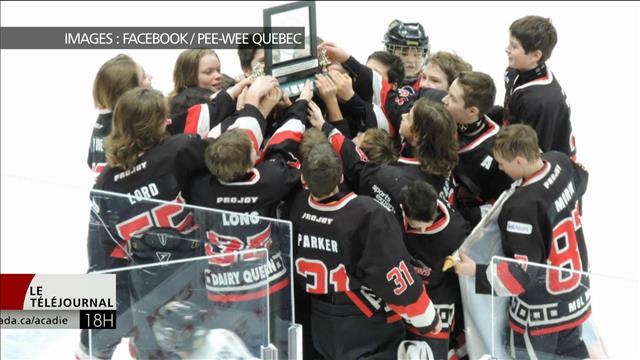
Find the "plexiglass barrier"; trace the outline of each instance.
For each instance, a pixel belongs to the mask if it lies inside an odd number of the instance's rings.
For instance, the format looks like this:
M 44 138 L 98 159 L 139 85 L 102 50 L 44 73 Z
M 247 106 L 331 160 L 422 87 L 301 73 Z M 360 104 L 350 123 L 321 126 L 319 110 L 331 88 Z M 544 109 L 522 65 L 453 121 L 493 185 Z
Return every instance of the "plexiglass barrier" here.
M 485 276 L 491 284 L 494 294 L 490 297 L 491 329 L 489 334 L 483 334 L 491 339 L 490 354 L 497 359 L 551 359 L 555 358 L 570 359 L 621 359 L 633 354 L 635 331 L 624 331 L 622 324 L 635 318 L 637 304 L 635 296 L 637 285 L 632 280 L 573 270 L 568 260 L 563 268 L 496 256 L 490 262 L 485 273 L 477 273 L 476 277 Z M 616 297 L 615 307 L 611 303 L 611 295 Z M 604 332 L 600 329 L 619 329 Z M 480 355 L 469 353 L 472 358 Z M 636 325 L 630 325 L 629 329 L 634 329 Z
M 224 275 L 211 271 L 210 266 L 224 260 L 224 255 L 213 255 L 152 263 L 96 272 L 116 274 L 119 283 L 118 293 L 117 330 L 91 330 L 86 332 L 88 343 L 86 353 L 95 358 L 109 357 L 120 338 L 129 337 L 128 348 L 132 357 L 144 359 L 189 358 L 229 358 L 260 359 L 261 349 L 269 346 L 269 304 L 267 295 L 240 303 L 215 301 L 216 297 L 223 295 L 212 284 L 222 283 Z M 239 259 L 252 259 L 251 261 L 239 260 L 233 269 L 249 278 L 256 267 L 268 267 L 268 249 L 251 249 L 236 252 Z M 269 281 L 255 281 L 251 289 L 268 295 Z M 176 241 L 194 241 L 184 238 Z M 232 281 L 230 276 L 226 281 Z
M 141 358 L 154 358 L 163 348 L 153 330 L 163 330 L 156 321 L 180 302 L 204 310 L 204 328 L 215 334 L 215 329 L 226 329 L 231 331 L 217 337 L 216 344 L 237 343 L 234 338 L 244 343 L 253 357 L 259 358 L 264 353 L 284 359 L 289 358 L 289 328 L 294 324 L 291 264 L 291 223 L 249 214 L 234 213 L 186 205 L 180 196 L 173 202 L 162 202 L 129 195 L 92 191 L 92 203 L 89 248 L 91 271 L 116 274 L 118 281 L 118 294 L 123 305 L 118 307 L 124 332 L 114 336 L 131 336 L 134 340 L 131 349 Z M 99 336 L 94 330 L 91 334 L 92 353 L 98 355 L 109 347 L 110 336 Z M 182 333 L 167 330 L 166 338 L 170 343 L 173 334 L 179 338 Z M 243 357 L 230 351 L 227 356 Z M 272 350 L 262 351 L 270 346 Z

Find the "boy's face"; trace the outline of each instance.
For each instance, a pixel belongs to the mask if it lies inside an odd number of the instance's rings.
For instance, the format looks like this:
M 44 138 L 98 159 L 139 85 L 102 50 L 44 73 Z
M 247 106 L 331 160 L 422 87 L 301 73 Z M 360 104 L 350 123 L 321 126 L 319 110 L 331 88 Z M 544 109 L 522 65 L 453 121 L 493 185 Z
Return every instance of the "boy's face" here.
M 249 77 L 251 76 L 253 72 L 253 68 L 254 68 L 256 64 L 260 63 L 264 64 L 265 62 L 265 58 L 264 49 L 257 49 L 254 54 L 250 64 L 250 69 L 245 70 L 244 73 L 245 77 Z
M 448 91 L 449 87 L 447 76 L 441 69 L 438 65 L 428 62 L 424 68 L 423 77 L 420 84 L 421 87 L 428 88 L 436 89 L 444 91 Z
M 419 75 L 422 69 L 422 64 L 426 56 L 426 52 L 423 48 L 404 46 L 400 46 L 394 50 L 394 54 L 398 56 L 402 59 L 404 66 L 405 70 L 405 74 L 407 78 L 415 77 Z
M 385 81 L 388 81 L 388 73 L 389 67 L 374 59 L 369 59 L 371 60 L 367 61 L 366 66 L 380 74 Z
M 541 53 L 539 50 L 533 51 L 527 54 L 522 46 L 521 42 L 513 36 L 510 36 L 509 44 L 505 50 L 508 56 L 509 67 L 513 68 L 517 70 L 525 71 L 530 70 L 536 67 L 541 57 Z
M 410 144 L 414 146 L 416 145 L 412 128 L 413 120 L 413 108 L 407 113 L 403 114 L 401 118 L 402 118 L 399 131 L 400 135 Z
M 448 91 L 448 94 L 444 97 L 442 101 L 456 123 L 461 124 L 468 124 L 472 123 L 478 119 L 478 112 L 476 111 L 477 107 L 471 107 L 467 108 L 464 101 L 464 90 L 459 84 L 458 80 L 455 79 Z
M 523 158 L 518 156 L 514 157 L 510 162 L 497 153 L 494 153 L 494 159 L 498 162 L 500 170 L 507 174 L 509 177 L 515 181 L 523 177 L 524 175 L 523 162 Z

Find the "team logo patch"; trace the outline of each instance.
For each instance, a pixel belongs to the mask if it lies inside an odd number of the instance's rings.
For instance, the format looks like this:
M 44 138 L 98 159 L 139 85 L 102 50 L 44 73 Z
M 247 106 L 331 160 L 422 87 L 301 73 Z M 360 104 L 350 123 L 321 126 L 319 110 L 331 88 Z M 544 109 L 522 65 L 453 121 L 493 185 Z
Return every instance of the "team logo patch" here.
M 415 94 L 415 90 L 410 86 L 404 86 L 398 90 L 398 95 L 395 101 L 398 106 L 402 106 L 403 104 L 407 102 L 409 97 Z
M 161 262 L 165 262 L 169 260 L 171 256 L 171 253 L 167 252 L 156 252 L 156 255 L 160 263 Z
M 532 232 L 532 228 L 533 228 L 531 224 L 524 223 L 512 221 L 508 221 L 507 224 L 507 231 L 510 232 L 519 234 L 530 235 Z

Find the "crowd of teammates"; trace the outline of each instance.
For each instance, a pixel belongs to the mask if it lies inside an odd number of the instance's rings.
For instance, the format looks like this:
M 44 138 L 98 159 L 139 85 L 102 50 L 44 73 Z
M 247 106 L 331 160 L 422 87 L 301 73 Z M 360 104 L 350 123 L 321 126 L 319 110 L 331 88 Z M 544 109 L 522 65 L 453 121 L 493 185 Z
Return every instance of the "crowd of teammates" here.
M 304 356 L 310 359 L 388 359 L 420 353 L 440 360 L 466 357 L 458 274 L 476 277 L 476 291 L 513 297 L 510 321 L 513 352 L 520 358 L 536 358 L 551 354 L 573 358 L 589 357 L 581 335 L 581 325 L 590 315 L 588 279 L 550 274 L 544 284 L 536 283 L 534 270 L 505 263 L 482 265 L 462 254 L 454 270 L 442 271 L 444 258 L 455 251 L 503 191 L 515 185 L 515 193 L 504 206 L 499 220 L 504 253 L 511 258 L 587 271 L 588 263 L 580 218 L 581 198 L 586 190 L 588 174 L 575 161 L 576 151 L 565 94 L 546 63 L 557 41 L 556 31 L 549 19 L 530 15 L 511 23 L 503 106 L 495 106 L 496 87 L 490 75 L 472 70 L 472 65 L 450 52 L 430 53 L 429 39 L 421 24 L 392 21 L 385 36 L 385 51 L 374 51 L 363 65 L 335 42 L 320 42 L 331 62 L 327 74 L 317 74 L 314 92 L 309 81 L 298 99 L 289 99 L 272 76 L 251 76 L 256 64 L 264 61 L 264 49 L 245 48 L 238 51 L 243 74 L 235 79 L 222 74 L 220 60 L 212 49 L 193 49 L 182 52 L 176 62 L 173 76 L 175 87 L 167 97 L 151 87 L 151 78 L 132 58 L 121 54 L 103 64 L 95 78 L 93 94 L 100 113 L 91 138 L 88 165 L 99 174 L 94 189 L 123 193 L 142 191 L 154 199 L 292 220 L 294 285 L 282 272 L 270 277 L 271 296 L 292 286 L 296 297 L 296 320 L 304 325 Z M 159 249 L 171 254 L 171 259 L 230 253 L 242 249 L 267 248 L 271 259 L 279 259 L 279 251 L 271 240 L 271 228 L 250 223 L 231 226 L 195 216 L 182 207 L 163 209 L 141 202 L 114 209 L 94 198 L 93 222 L 106 215 L 115 225 L 115 232 L 91 228 L 88 241 L 90 272 L 159 261 L 152 254 Z M 195 341 L 203 338 L 197 318 L 228 301 L 254 301 L 257 296 L 220 297 L 211 293 L 185 295 L 180 301 L 148 301 L 149 278 L 117 275 L 119 328 L 94 337 L 91 353 L 99 358 L 110 358 L 123 337 L 131 336 L 136 358 L 182 358 L 195 351 Z M 166 242 L 193 232 L 198 227 L 208 235 L 199 243 Z M 192 271 L 232 272 L 234 262 L 223 260 Z M 162 320 L 151 326 L 130 307 L 146 298 L 145 312 Z M 558 307 L 554 316 L 541 320 L 534 309 L 552 305 Z M 90 344 L 85 330 L 76 357 L 86 356 Z M 172 330 L 169 313 L 181 318 Z M 194 273 L 191 285 L 205 287 Z M 498 284 L 487 280 L 497 272 Z M 579 299 L 587 306 L 570 307 Z M 171 269 L 164 269 L 163 277 L 170 276 Z

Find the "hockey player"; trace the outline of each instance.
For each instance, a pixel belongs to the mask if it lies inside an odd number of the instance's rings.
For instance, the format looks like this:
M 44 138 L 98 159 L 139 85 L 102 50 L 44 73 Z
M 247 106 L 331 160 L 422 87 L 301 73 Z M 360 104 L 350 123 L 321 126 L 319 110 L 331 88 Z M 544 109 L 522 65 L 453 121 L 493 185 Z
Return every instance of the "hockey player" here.
M 353 140 L 354 144 L 360 148 L 366 155 L 369 161 L 376 162 L 382 164 L 391 164 L 396 163 L 399 157 L 397 150 L 393 147 L 393 142 L 389 135 L 385 130 L 377 128 L 371 128 L 360 134 Z
M 372 196 L 397 216 L 399 223 L 403 223 L 398 201 L 398 195 L 403 184 L 399 179 L 420 179 L 426 181 L 436 188 L 439 198 L 453 205 L 453 193 L 451 173 L 457 162 L 457 144 L 455 138 L 455 124 L 442 104 L 420 99 L 408 114 L 404 115 L 400 131 L 410 144 L 416 147 L 416 155 L 411 157 L 402 156 L 393 165 L 384 165 L 369 163 L 363 152 L 350 140 L 326 122 L 321 116 L 311 116 L 310 121 L 313 126 L 322 130 L 327 134 L 334 149 L 343 161 L 345 174 L 350 187 L 360 194 Z M 316 105 L 312 103 L 311 108 Z
M 570 117 L 570 109 L 567 98 L 556 77 L 547 66 L 546 62 L 550 57 L 557 41 L 557 31 L 548 18 L 536 16 L 527 16 L 513 22 L 510 27 L 510 39 L 506 51 L 509 61 L 509 65 L 505 73 L 505 92 L 503 125 L 522 123 L 531 126 L 537 133 L 540 147 L 543 152 L 554 150 L 562 152 L 575 159 L 576 150 Z
M 168 97 L 170 102 L 171 114 L 179 113 L 186 110 L 193 105 L 207 100 L 215 93 L 223 89 L 223 78 L 220 61 L 214 50 L 210 49 L 189 49 L 181 52 L 175 64 L 173 74 L 174 88 Z
M 341 162 L 330 146 L 321 143 L 313 148 L 302 168 L 303 180 L 310 190 L 310 194 L 301 194 L 294 203 L 291 214 L 295 234 L 294 247 L 296 282 L 312 295 L 311 331 L 315 348 L 327 359 L 355 359 L 364 356 L 383 359 L 395 358 L 398 346 L 404 335 L 404 325 L 396 320 L 403 318 L 423 333 L 440 331 L 441 323 L 428 296 L 409 263 L 409 256 L 403 243 L 401 230 L 391 214 L 369 197 L 339 193 L 338 185 L 342 178 Z M 383 308 L 386 304 L 396 315 L 387 323 Z
M 369 113 L 374 113 L 373 117 L 369 115 L 365 124 L 366 128 L 375 127 L 382 128 L 388 131 L 397 146 L 400 146 L 401 138 L 399 130 L 403 115 L 409 112 L 417 99 L 426 98 L 435 101 L 440 101 L 447 95 L 444 91 L 427 88 L 420 88 L 416 91 L 410 86 L 406 86 L 396 89 L 376 71 L 361 64 L 346 51 L 333 43 L 325 42 L 319 46 L 326 50 L 331 59 L 342 63 L 353 75 L 355 79 L 353 86 L 355 93 L 366 102 L 371 102 Z M 372 117 L 375 121 L 367 120 Z
M 240 80 L 243 78 L 248 78 L 252 76 L 254 67 L 258 64 L 262 64 L 264 67 L 265 57 L 264 49 L 258 47 L 257 44 L 248 44 L 246 45 L 240 45 L 237 52 L 242 72 L 242 74 L 235 79 Z
M 590 271 L 580 215 L 581 209 L 580 201 L 586 190 L 588 174 L 581 166 L 573 162 L 564 154 L 554 151 L 540 155 L 537 136 L 530 126 L 518 124 L 501 129 L 494 142 L 494 154 L 502 169 L 512 178 L 517 181 L 515 193 L 507 199 L 499 215 L 498 221 L 505 255 L 520 260 L 522 264 L 502 261 L 485 265 L 477 264 L 465 254 L 461 254 L 462 261 L 455 265 L 456 272 L 462 275 L 475 276 L 476 292 L 487 293 L 493 290 L 497 296 L 511 296 L 511 304 L 509 308 L 509 326 L 511 330 L 511 353 L 514 358 L 544 358 L 555 355 L 565 358 L 588 358 L 589 354 L 581 335 L 582 324 L 591 313 L 588 277 L 580 273 Z M 575 272 L 561 271 L 534 266 L 530 264 L 543 264 L 567 269 Z
M 423 26 L 419 23 L 407 23 L 397 20 L 393 20 L 389 25 L 384 37 L 385 50 L 400 57 L 403 62 L 405 70 L 405 78 L 401 87 L 409 86 L 416 92 L 420 89 L 421 72 L 423 64 L 429 55 L 430 49 L 429 38 L 426 34 Z
M 269 281 L 270 305 L 274 314 L 281 317 L 283 313 L 282 307 L 289 304 L 289 299 L 284 297 L 290 287 L 284 250 L 280 242 L 286 239 L 280 234 L 279 224 L 261 219 L 261 217 L 276 217 L 276 207 L 299 184 L 300 166 L 296 155 L 305 127 L 301 119 L 306 118 L 307 102 L 312 96 L 311 86 L 309 82 L 300 97 L 284 116 L 287 120 L 272 136 L 261 153 L 258 145 L 262 144 L 266 123 L 265 118 L 280 99 L 281 92 L 273 78 L 257 78 L 247 93 L 247 104 L 241 116 L 223 130 L 224 123 L 214 128 L 211 134 L 216 139 L 206 148 L 205 157 L 208 171 L 202 171 L 190 181 L 186 197 L 188 203 L 200 206 L 235 212 L 243 214 L 224 213 L 197 219 L 197 223 L 206 233 L 207 242 L 205 246 L 207 255 L 222 254 L 227 255 L 210 259 L 206 272 L 208 295 L 213 311 L 218 308 L 251 310 L 255 308 L 256 301 L 264 301 L 264 288 L 257 285 Z M 235 255 L 238 250 L 269 248 L 269 270 L 266 278 L 254 278 L 240 277 L 239 282 L 215 283 L 212 278 L 229 278 L 240 271 L 262 273 L 262 264 L 252 255 Z M 272 323 L 271 331 L 273 342 L 280 348 L 286 341 L 287 329 L 282 327 L 284 321 L 280 324 Z M 259 348 L 259 344 L 254 344 L 251 338 L 260 338 L 262 329 L 256 327 L 240 334 L 254 350 Z M 269 92 L 261 98 L 255 93 L 264 86 Z M 237 325 L 239 321 L 227 321 L 230 327 Z M 257 108 L 249 104 L 258 100 Z M 239 333 L 238 329 L 230 328 Z
M 203 137 L 215 126 L 235 112 L 236 108 L 236 101 L 244 89 L 251 83 L 251 79 L 244 79 L 222 91 L 225 81 L 220 71 L 220 63 L 217 54 L 212 49 L 190 49 L 182 52 L 176 62 L 173 75 L 174 89 L 169 95 L 171 110 L 171 120 L 168 129 L 171 134 L 185 133 L 190 134 L 196 133 Z
M 450 86 L 462 71 L 471 71 L 472 69 L 471 65 L 462 59 L 461 57 L 454 53 L 439 51 L 429 56 L 423 69 L 422 80 L 420 86 L 423 88 L 430 88 L 444 91 L 448 91 Z
M 162 94 L 158 91 L 135 88 L 123 93 L 114 110 L 112 132 L 105 141 L 108 164 L 97 180 L 94 189 L 125 194 L 121 197 L 107 196 L 92 192 L 93 203 L 88 243 L 90 267 L 89 272 L 123 267 L 131 264 L 153 262 L 196 256 L 203 253 L 200 243 L 183 240 L 193 229 L 193 215 L 182 206 L 184 202 L 182 191 L 187 179 L 198 170 L 204 168 L 204 151 L 206 143 L 197 136 L 181 135 L 170 137 L 166 130 L 168 107 Z M 121 337 L 128 333 L 131 327 L 130 290 L 134 301 L 140 298 L 135 286 L 130 285 L 127 272 L 117 272 L 118 329 L 114 330 L 93 331 L 93 357 L 110 358 Z M 81 332 L 81 346 L 78 352 L 79 358 L 88 352 L 88 331 Z M 142 349 L 156 350 L 154 345 L 136 343 Z M 148 198 L 172 202 L 160 204 L 144 200 Z
M 481 206 L 492 204 L 499 196 L 505 190 L 509 187 L 512 181 L 499 167 L 493 156 L 492 150 L 493 140 L 499 130 L 499 126 L 485 115 L 494 103 L 496 90 L 493 81 L 489 75 L 479 72 L 463 71 L 450 87 L 448 95 L 442 100 L 457 125 L 457 131 L 460 148 L 458 149 L 459 161 L 454 171 L 454 175 L 457 185 L 455 196 L 455 205 L 475 227 L 481 217 Z
M 138 86 L 149 89 L 151 86 L 151 75 L 147 74 L 142 67 L 135 62 L 132 58 L 124 54 L 120 54 L 103 64 L 96 75 L 93 86 L 93 96 L 94 104 L 99 110 L 99 116 L 94 126 L 91 138 L 87 162 L 89 167 L 95 172 L 100 173 L 106 164 L 106 159 L 103 146 L 104 138 L 108 136 L 111 131 L 112 125 L 112 112 L 119 97 L 128 90 Z
M 413 327 L 409 326 L 408 338 L 427 341 L 436 359 L 446 359 L 449 347 L 450 338 L 454 327 L 461 328 L 462 324 L 453 322 L 462 320 L 461 314 L 459 282 L 455 273 L 442 271 L 444 260 L 447 256 L 459 247 L 470 231 L 469 223 L 458 213 L 454 211 L 444 202 L 438 199 L 435 189 L 429 184 L 420 180 L 409 182 L 401 191 L 400 198 L 404 223 L 404 237 L 406 246 L 412 258 L 412 264 L 422 279 L 443 323 L 442 331 L 437 334 L 419 334 Z

